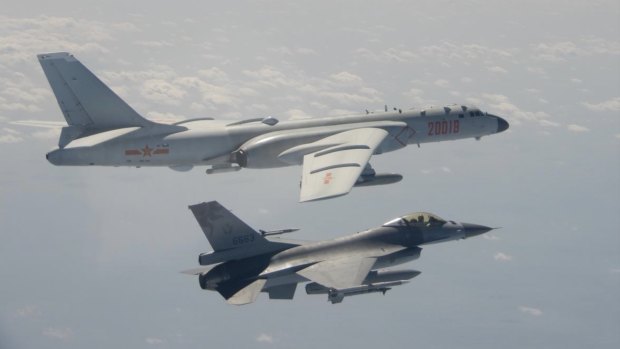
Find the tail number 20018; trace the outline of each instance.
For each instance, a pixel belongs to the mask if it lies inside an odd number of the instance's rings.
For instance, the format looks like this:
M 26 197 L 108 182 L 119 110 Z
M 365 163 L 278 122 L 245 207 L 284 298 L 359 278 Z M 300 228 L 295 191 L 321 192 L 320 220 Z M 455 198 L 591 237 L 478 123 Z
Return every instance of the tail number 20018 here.
M 433 136 L 451 134 L 459 133 L 460 127 L 459 120 L 445 120 L 441 121 L 428 122 L 428 135 Z

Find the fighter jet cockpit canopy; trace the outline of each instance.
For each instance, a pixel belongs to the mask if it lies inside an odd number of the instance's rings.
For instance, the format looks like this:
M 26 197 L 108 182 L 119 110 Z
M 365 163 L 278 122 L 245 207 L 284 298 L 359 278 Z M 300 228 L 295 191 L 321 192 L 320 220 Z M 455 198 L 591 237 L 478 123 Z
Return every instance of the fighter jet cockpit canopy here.
M 394 227 L 403 226 L 419 225 L 428 226 L 440 226 L 446 223 L 446 221 L 440 217 L 431 213 L 423 212 L 415 212 L 402 217 L 396 218 L 385 223 L 383 226 L 390 226 Z

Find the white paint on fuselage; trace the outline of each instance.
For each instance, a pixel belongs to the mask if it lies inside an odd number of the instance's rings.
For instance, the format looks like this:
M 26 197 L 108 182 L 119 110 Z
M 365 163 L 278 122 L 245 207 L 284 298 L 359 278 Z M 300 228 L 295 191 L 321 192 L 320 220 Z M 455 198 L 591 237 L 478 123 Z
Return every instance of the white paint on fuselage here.
M 132 128 L 109 131 L 75 140 L 62 149 L 50 153 L 48 159 L 56 165 L 144 166 L 179 166 L 224 164 L 229 162 L 229 155 L 243 145 L 258 137 L 267 140 L 271 135 L 292 134 L 282 145 L 265 150 L 265 155 L 259 155 L 259 160 L 253 167 L 261 168 L 268 167 L 290 166 L 291 164 L 278 159 L 277 155 L 287 149 L 326 137 L 339 132 L 364 127 L 374 123 L 392 125 L 401 122 L 407 125 L 400 130 L 390 127 L 391 135 L 377 148 L 377 153 L 392 151 L 407 145 L 479 137 L 496 133 L 498 125 L 497 116 L 485 115 L 475 108 L 465 108 L 452 106 L 448 112 L 444 109 L 410 110 L 400 112 L 386 112 L 326 118 L 283 121 L 273 126 L 257 122 L 227 126 L 231 121 L 213 120 L 190 120 L 178 125 L 155 125 L 140 129 Z M 159 148 L 167 150 L 155 154 L 148 151 Z M 470 112 L 476 112 L 480 115 L 470 116 Z

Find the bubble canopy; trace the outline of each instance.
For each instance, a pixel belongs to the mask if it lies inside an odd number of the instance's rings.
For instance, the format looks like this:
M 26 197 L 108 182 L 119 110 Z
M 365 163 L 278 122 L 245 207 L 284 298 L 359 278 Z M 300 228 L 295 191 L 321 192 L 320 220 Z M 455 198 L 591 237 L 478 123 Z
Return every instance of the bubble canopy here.
M 431 213 L 425 212 L 416 212 L 397 218 L 393 219 L 382 225 L 385 226 L 398 226 L 421 225 L 427 226 L 436 225 L 442 225 L 446 223 L 446 220 L 438 216 Z

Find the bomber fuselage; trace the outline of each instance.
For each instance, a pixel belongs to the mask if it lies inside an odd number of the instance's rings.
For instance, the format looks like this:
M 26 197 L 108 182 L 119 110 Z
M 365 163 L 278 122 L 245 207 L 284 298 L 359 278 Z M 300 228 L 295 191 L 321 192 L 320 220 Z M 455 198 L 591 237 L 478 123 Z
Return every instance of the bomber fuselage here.
M 47 160 L 56 165 L 85 166 L 89 165 L 104 166 L 169 166 L 176 169 L 198 165 L 237 165 L 250 168 L 269 168 L 301 164 L 301 157 L 281 157 L 284 151 L 296 146 L 313 142 L 331 135 L 349 130 L 370 127 L 384 129 L 390 133 L 376 150 L 375 154 L 397 150 L 407 145 L 467 138 L 477 138 L 503 131 L 508 127 L 506 121 L 494 115 L 483 113 L 478 109 L 471 107 L 453 106 L 435 109 L 369 113 L 365 115 L 282 121 L 272 126 L 258 121 L 244 123 L 202 119 L 190 120 L 171 125 L 158 124 L 142 127 L 131 127 L 104 132 L 76 139 L 62 147 L 47 154 Z

